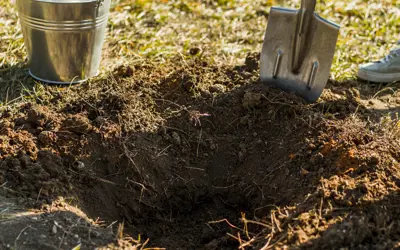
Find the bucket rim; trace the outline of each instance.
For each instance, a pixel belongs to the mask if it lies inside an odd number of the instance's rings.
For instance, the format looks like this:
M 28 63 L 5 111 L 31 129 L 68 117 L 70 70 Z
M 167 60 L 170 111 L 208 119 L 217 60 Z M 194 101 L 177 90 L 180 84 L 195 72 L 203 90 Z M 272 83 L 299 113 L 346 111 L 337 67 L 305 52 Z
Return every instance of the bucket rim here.
M 86 3 L 97 2 L 100 0 L 31 0 L 29 1 L 37 2 L 54 3 L 59 4 L 57 3 L 61 4 L 76 3 Z M 27 0 L 23 0 L 25 1 Z
M 74 85 L 79 84 L 85 82 L 89 80 L 89 78 L 86 78 L 77 80 L 73 80 L 69 82 L 57 81 L 52 80 L 44 79 L 33 74 L 30 68 L 29 71 L 28 70 L 30 76 L 39 81 L 42 82 L 53 85 Z M 98 71 L 93 77 L 97 76 L 99 73 Z

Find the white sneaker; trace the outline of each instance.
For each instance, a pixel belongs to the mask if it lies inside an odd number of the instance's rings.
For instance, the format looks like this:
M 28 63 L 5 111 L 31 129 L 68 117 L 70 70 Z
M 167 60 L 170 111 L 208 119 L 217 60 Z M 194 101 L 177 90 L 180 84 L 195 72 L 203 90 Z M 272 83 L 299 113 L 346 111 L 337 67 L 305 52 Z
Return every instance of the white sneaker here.
M 400 40 L 397 46 L 388 53 L 390 54 L 381 60 L 374 62 L 364 64 L 360 65 L 358 72 L 358 77 L 364 80 L 374 82 L 386 83 L 390 83 L 400 81 Z

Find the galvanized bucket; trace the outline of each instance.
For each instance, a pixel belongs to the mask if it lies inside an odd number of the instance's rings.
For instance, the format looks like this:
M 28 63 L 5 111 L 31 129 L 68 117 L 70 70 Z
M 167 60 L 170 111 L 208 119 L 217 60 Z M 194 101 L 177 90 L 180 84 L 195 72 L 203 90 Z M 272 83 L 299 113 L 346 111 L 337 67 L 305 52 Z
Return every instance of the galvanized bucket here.
M 28 53 L 29 67 L 30 74 L 36 79 L 45 82 L 55 84 L 70 84 L 83 82 L 89 78 L 97 75 L 100 66 L 102 50 L 108 18 L 111 0 L 16 0 L 17 8 L 23 34 L 25 47 Z

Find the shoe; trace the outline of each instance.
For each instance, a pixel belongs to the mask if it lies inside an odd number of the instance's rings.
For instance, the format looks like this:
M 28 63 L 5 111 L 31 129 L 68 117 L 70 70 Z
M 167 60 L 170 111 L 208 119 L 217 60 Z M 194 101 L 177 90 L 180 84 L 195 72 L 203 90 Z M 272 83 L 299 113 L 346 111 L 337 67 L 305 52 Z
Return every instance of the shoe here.
M 394 49 L 393 48 L 390 52 L 386 57 L 381 60 L 373 62 L 360 65 L 358 72 L 358 77 L 364 80 L 372 82 L 386 83 L 390 83 L 400 81 L 400 40 L 398 44 Z

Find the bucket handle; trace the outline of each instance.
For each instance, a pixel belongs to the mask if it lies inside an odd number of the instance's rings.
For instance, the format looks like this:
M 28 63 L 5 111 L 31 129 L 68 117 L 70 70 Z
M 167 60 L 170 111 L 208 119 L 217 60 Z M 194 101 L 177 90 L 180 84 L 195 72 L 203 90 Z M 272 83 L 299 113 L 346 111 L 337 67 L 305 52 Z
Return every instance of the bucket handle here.
M 95 3 L 95 7 L 94 18 L 95 20 L 98 16 L 99 12 L 99 8 L 103 5 L 104 1 L 105 0 L 96 0 Z

